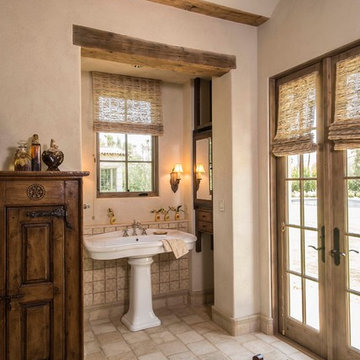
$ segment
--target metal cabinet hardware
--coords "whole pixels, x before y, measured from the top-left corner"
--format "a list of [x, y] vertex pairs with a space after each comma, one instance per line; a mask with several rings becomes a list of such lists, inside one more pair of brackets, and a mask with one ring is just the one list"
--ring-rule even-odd
[[349, 252], [353, 252], [357, 254], [359, 254], [359, 251], [354, 249], [350, 249]]
[[63, 207], [58, 207], [58, 208], [51, 210], [48, 211], [44, 210], [27, 212], [26, 215], [31, 218], [46, 217], [53, 217], [64, 218], [65, 224], [68, 229], [72, 229], [71, 225], [67, 219], [67, 210]]

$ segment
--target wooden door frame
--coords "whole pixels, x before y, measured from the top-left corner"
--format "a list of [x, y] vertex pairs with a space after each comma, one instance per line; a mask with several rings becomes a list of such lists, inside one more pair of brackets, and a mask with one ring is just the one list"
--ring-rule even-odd
[[[339, 48], [324, 54], [307, 62], [280, 73], [269, 78], [269, 145], [268, 149], [269, 159], [269, 182], [270, 212], [270, 238], [271, 304], [273, 323], [273, 333], [280, 336], [279, 331], [280, 312], [279, 305], [279, 288], [280, 284], [278, 271], [281, 259], [279, 254], [278, 239], [279, 230], [278, 225], [277, 172], [277, 162], [276, 158], [272, 153], [271, 144], [276, 132], [277, 107], [276, 100], [276, 81], [317, 63], [321, 63], [322, 79], [322, 116], [324, 124], [324, 131], [323, 148], [320, 150], [324, 152], [322, 174], [323, 178], [328, 180], [323, 182], [323, 193], [329, 193], [329, 189], [331, 188], [333, 161], [331, 154], [332, 146], [332, 142], [328, 140], [328, 129], [333, 120], [334, 106], [333, 102], [335, 83], [335, 76], [333, 58], [342, 54], [351, 54], [353, 49], [360, 46], [360, 39]], [[332, 248], [333, 240], [333, 216], [329, 213], [333, 203], [332, 195], [324, 198], [324, 223], [326, 231], [326, 257], [330, 257], [328, 250]], [[333, 304], [333, 292], [331, 284], [331, 271], [327, 271], [325, 267], [325, 280], [326, 284], [325, 293], [328, 300], [331, 304], [328, 308], [329, 310]], [[335, 360], [333, 352], [333, 328], [328, 326], [326, 339], [327, 341], [327, 360]], [[329, 325], [334, 323], [334, 314], [327, 310], [326, 317]]]

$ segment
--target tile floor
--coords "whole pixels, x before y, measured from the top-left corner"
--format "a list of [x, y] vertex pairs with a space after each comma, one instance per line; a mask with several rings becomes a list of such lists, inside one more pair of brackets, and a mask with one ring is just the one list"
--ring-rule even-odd
[[85, 360], [190, 360], [194, 359], [213, 360], [251, 360], [254, 354], [262, 353], [265, 360], [311, 360], [311, 358], [301, 353], [296, 349], [272, 336], [268, 336], [262, 333], [255, 333], [232, 337], [210, 320], [210, 308], [205, 306], [197, 307], [182, 306], [170, 309], [166, 308], [155, 311], [162, 322], [161, 326], [136, 332], [130, 332], [122, 325], [119, 318], [109, 318], [97, 320], [90, 320], [85, 322]]

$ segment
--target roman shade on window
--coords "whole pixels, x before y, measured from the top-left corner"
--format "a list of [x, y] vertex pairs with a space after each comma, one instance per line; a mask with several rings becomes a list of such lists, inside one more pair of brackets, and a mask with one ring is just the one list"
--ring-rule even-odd
[[354, 148], [360, 148], [360, 54], [337, 62], [336, 65], [336, 77], [335, 100], [335, 106], [334, 121], [331, 125], [329, 131], [329, 139], [334, 141], [334, 150], [344, 150]]
[[163, 134], [160, 81], [150, 79], [138, 78], [106, 73], [92, 72], [93, 94], [94, 131], [102, 132], [111, 132], [124, 133], [145, 134], [157, 136]]
[[319, 97], [319, 74], [317, 70], [312, 73], [302, 76], [279, 85], [278, 96], [278, 113], [277, 130], [272, 145], [272, 151], [275, 156], [286, 156], [294, 154], [301, 154], [316, 151], [317, 146], [314, 140], [314, 133], [313, 129], [316, 127], [317, 105], [317, 101]]

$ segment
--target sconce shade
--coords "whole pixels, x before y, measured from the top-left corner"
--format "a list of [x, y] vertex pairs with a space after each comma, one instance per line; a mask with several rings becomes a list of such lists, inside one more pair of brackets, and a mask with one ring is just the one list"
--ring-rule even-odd
[[172, 172], [179, 173], [183, 173], [182, 164], [180, 163], [176, 163], [178, 164], [175, 164], [173, 169]]
[[196, 167], [196, 173], [203, 174], [205, 173], [205, 170], [203, 164], [197, 164]]
[[181, 179], [180, 175], [183, 173], [182, 164], [178, 163], [176, 164], [175, 164], [170, 175], [170, 182], [172, 190], [175, 193], [178, 189], [179, 183]]

